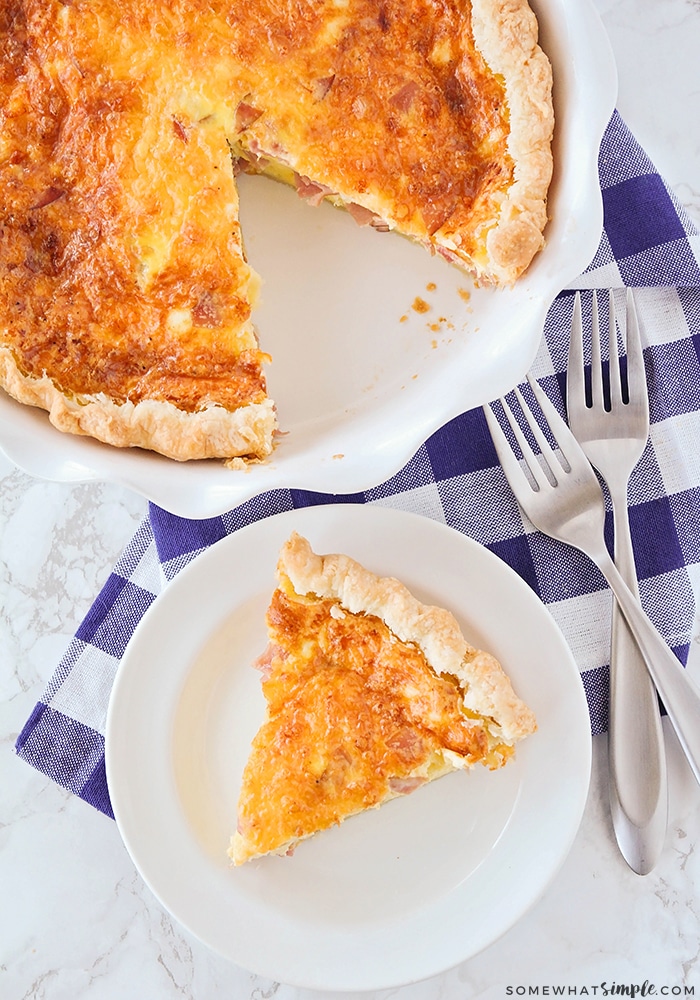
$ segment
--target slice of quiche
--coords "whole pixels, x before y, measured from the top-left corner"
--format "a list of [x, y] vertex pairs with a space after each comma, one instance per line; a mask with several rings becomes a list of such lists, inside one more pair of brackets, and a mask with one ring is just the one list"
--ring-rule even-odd
[[120, 446], [141, 446], [179, 460], [214, 457], [262, 459], [272, 451], [277, 418], [263, 374], [269, 359], [251, 323], [260, 281], [247, 263], [238, 218], [237, 171], [261, 172], [290, 183], [311, 203], [329, 199], [379, 231], [395, 230], [475, 275], [477, 281], [506, 284], [518, 279], [543, 243], [553, 124], [550, 65], [537, 44], [537, 22], [525, 0], [315, 0], [282, 4], [253, 0], [4, 0], [0, 10], [0, 386], [20, 401], [47, 409], [55, 427]]
[[255, 737], [243, 775], [238, 808], [238, 824], [228, 852], [235, 866], [267, 854], [289, 854], [298, 842], [451, 771], [481, 763], [494, 770], [511, 759], [515, 743], [537, 729], [533, 712], [518, 698], [500, 664], [488, 653], [475, 649], [465, 640], [453, 615], [439, 608], [423, 605], [395, 578], [379, 578], [346, 555], [316, 555], [306, 539], [294, 533], [282, 548], [278, 565], [278, 584], [268, 610], [269, 646], [258, 662], [267, 707], [266, 718]]

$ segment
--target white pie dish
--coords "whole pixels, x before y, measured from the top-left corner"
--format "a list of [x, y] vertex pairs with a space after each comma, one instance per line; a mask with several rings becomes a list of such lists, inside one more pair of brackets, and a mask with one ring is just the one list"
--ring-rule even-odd
[[[395, 475], [431, 433], [462, 412], [503, 394], [524, 377], [537, 351], [546, 312], [554, 297], [588, 265], [597, 248], [603, 222], [597, 169], [598, 146], [616, 99], [616, 69], [605, 31], [590, 0], [532, 0], [540, 22], [542, 44], [554, 66], [556, 131], [555, 164], [545, 248], [515, 288], [505, 290], [473, 289], [471, 281], [451, 265], [400, 238], [357, 227], [351, 218], [327, 205], [312, 210], [290, 189], [263, 178], [241, 178], [241, 223], [250, 260], [263, 279], [262, 303], [255, 317], [263, 348], [274, 357], [268, 372], [268, 389], [277, 406], [282, 435], [271, 458], [244, 471], [227, 470], [220, 461], [178, 463], [138, 449], [122, 450], [56, 431], [43, 411], [20, 405], [0, 392], [0, 447], [9, 459], [33, 476], [62, 481], [111, 481], [126, 486], [175, 514], [192, 517], [214, 516], [264, 491], [285, 487], [339, 494], [362, 491]], [[419, 298], [429, 307], [425, 312], [414, 308]]]
[[[577, 833], [587, 797], [591, 759], [590, 721], [582, 681], [570, 650], [544, 605], [514, 571], [478, 543], [437, 521], [381, 506], [348, 504], [305, 508], [256, 522], [212, 546], [174, 579], [141, 620], [119, 667], [110, 702], [106, 736], [107, 780], [119, 830], [135, 865], [159, 901], [187, 931], [225, 958], [266, 978], [309, 989], [353, 991], [388, 989], [433, 976], [476, 955], [503, 934], [534, 905], [554, 879]], [[344, 551], [378, 574], [398, 576], [420, 600], [446, 607], [456, 615], [467, 639], [497, 655], [518, 693], [535, 712], [539, 730], [518, 745], [515, 759], [496, 773], [481, 767], [450, 775], [302, 843], [289, 858], [269, 857], [232, 869], [226, 853], [235, 818], [242, 769], [264, 711], [259, 672], [251, 665], [267, 643], [264, 615], [273, 588], [277, 552], [293, 529], [305, 535], [318, 552]]]

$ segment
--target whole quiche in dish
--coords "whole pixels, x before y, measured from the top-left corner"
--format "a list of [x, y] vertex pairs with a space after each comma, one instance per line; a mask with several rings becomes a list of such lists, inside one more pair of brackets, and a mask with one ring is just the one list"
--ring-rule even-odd
[[517, 280], [543, 245], [553, 126], [551, 65], [538, 45], [537, 20], [524, 0], [188, 0], [5, 0], [0, 11], [0, 386], [19, 401], [46, 409], [55, 427], [119, 446], [138, 446], [178, 459], [261, 460], [273, 450], [277, 419], [263, 373], [270, 360], [252, 324], [260, 280], [246, 261], [235, 178], [241, 171], [259, 173], [290, 184], [312, 205], [328, 200], [379, 232], [396, 231], [472, 274], [477, 282], [505, 286]]

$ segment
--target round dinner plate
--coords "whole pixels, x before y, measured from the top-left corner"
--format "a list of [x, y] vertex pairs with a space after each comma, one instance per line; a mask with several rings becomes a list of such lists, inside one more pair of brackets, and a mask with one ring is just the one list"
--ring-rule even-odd
[[[446, 525], [417, 515], [373, 505], [329, 505], [286, 512], [241, 529], [201, 554], [172, 581], [140, 622], [117, 673], [108, 715], [106, 746], [108, 784], [118, 827], [137, 869], [163, 906], [190, 932], [220, 955], [261, 976], [300, 987], [342, 991], [383, 989], [425, 979], [470, 958], [502, 935], [539, 899], [565, 859], [580, 824], [590, 777], [591, 740], [587, 705], [577, 667], [558, 627], [530, 588], [498, 557]], [[379, 575], [399, 577], [421, 601], [451, 609], [469, 642], [495, 654], [538, 719], [538, 732], [518, 745], [515, 758], [500, 771], [455, 772], [301, 843], [291, 857], [266, 857], [234, 869], [226, 854], [234, 827], [242, 769], [265, 710], [258, 671], [251, 665], [266, 646], [265, 612], [273, 590], [278, 549], [294, 529], [304, 535], [318, 552], [345, 552]]]
[[116, 448], [55, 430], [42, 410], [21, 405], [0, 391], [0, 449], [20, 467], [34, 476], [61, 481], [109, 481], [129, 488], [177, 515], [197, 518], [217, 515], [266, 490], [296, 488], [339, 494], [363, 491], [387, 480], [403, 466], [430, 435], [458, 414], [501, 396], [522, 380], [535, 358], [548, 308], [556, 295], [588, 265], [598, 248], [603, 218], [597, 165], [599, 144], [614, 107], [617, 90], [615, 67], [610, 45], [592, 0], [531, 0], [539, 20], [541, 42], [554, 67], [555, 171], [549, 195], [546, 246], [513, 289], [474, 288], [471, 279], [456, 267], [395, 235], [359, 228], [348, 214], [324, 204], [315, 210], [300, 200], [292, 189], [260, 177], [239, 177], [242, 228], [249, 260], [263, 278], [262, 301], [253, 315], [263, 348], [274, 358], [266, 373], [282, 433], [271, 458], [244, 471], [226, 469], [222, 461], [175, 462], [145, 450]]

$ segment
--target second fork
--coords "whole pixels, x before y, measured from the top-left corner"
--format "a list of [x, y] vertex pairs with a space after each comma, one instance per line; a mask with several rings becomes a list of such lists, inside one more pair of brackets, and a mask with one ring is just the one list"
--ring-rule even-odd
[[[584, 371], [583, 329], [580, 292], [575, 297], [567, 374], [566, 394], [568, 423], [586, 455], [608, 485], [613, 510], [615, 562], [629, 588], [638, 596], [636, 571], [629, 527], [627, 492], [630, 475], [642, 455], [650, 431], [647, 387], [633, 295], [628, 289], [626, 307], [627, 393], [623, 389], [618, 351], [614, 293], [609, 291], [607, 337], [609, 366], [607, 406], [597, 296], [593, 291], [591, 323], [591, 369], [590, 406], [587, 399]], [[632, 869], [643, 876], [653, 869], [663, 848], [667, 824], [667, 791], [664, 740], [657, 695], [636, 644], [618, 606], [614, 602], [610, 653], [609, 746], [611, 815], [620, 850]]]
[[561, 454], [561, 461], [516, 386], [515, 391], [524, 418], [540, 450], [536, 455], [505, 400], [501, 403], [519, 448], [527, 473], [490, 406], [484, 405], [484, 413], [502, 468], [521, 507], [533, 525], [551, 537], [576, 547], [591, 559], [609, 583], [633, 634], [696, 780], [700, 783], [700, 687], [686, 671], [644, 610], [639, 600], [625, 583], [608, 552], [603, 532], [605, 509], [602, 490], [594, 471], [568, 426], [539, 385], [528, 375], [528, 380], [545, 420]]

